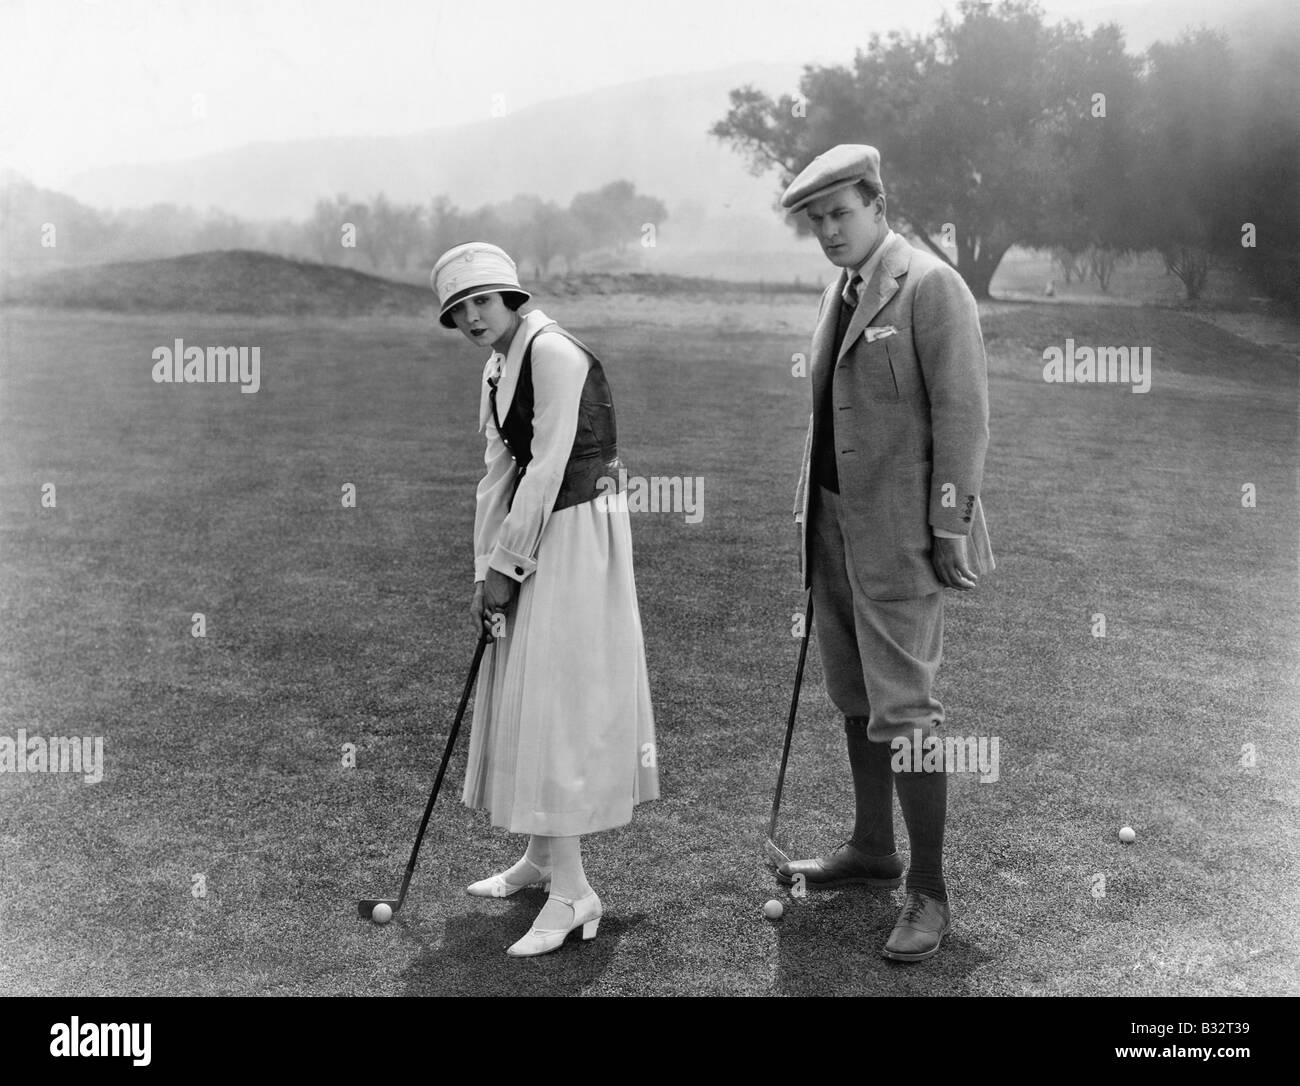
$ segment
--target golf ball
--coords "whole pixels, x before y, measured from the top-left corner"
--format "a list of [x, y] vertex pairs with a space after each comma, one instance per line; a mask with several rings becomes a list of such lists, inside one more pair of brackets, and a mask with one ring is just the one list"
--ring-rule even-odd
[[1136, 840], [1136, 834], [1133, 828], [1129, 826], [1123, 826], [1119, 831], [1118, 838], [1123, 842], [1130, 843]]
[[769, 919], [774, 920], [779, 919], [783, 915], [784, 909], [782, 903], [775, 899], [769, 899], [763, 907], [764, 915]]
[[387, 904], [381, 902], [375, 906], [372, 912], [372, 920], [378, 924], [386, 924], [392, 919], [392, 908]]

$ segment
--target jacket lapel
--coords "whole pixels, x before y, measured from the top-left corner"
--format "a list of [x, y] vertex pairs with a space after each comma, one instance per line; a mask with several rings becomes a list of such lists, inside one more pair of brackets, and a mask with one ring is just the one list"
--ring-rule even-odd
[[820, 403], [836, 360], [831, 357], [842, 304], [842, 292], [846, 282], [845, 275], [842, 270], [835, 282], [830, 285], [824, 297], [822, 312], [813, 336], [810, 369], [812, 380], [813, 404]]
[[842, 359], [850, 347], [894, 296], [899, 288], [898, 278], [906, 273], [910, 265], [911, 245], [900, 235], [896, 235], [885, 251], [871, 278], [862, 291], [859, 303], [847, 329], [836, 360]]

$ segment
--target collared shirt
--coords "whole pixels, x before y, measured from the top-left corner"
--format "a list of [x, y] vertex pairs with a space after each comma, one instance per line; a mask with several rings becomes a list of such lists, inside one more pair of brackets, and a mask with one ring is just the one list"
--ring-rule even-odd
[[496, 382], [498, 411], [503, 418], [513, 396], [525, 347], [538, 330], [553, 322], [539, 309], [534, 309], [521, 317], [521, 322], [505, 354], [495, 348], [485, 363], [481, 388], [479, 427], [480, 432], [485, 431], [488, 421], [492, 419], [490, 399], [491, 382]]
[[[886, 228], [886, 232], [870, 255], [856, 270], [856, 274], [861, 280], [858, 296], [860, 300], [862, 290], [871, 280], [883, 257], [883, 252], [896, 236], [892, 229]], [[853, 277], [851, 274], [848, 281], [852, 282]]]
[[[861, 293], [881, 262], [885, 248], [896, 235], [888, 227], [870, 255], [857, 268], [852, 270], [841, 293], [842, 300], [833, 354], [837, 356], [845, 334], [861, 298]], [[833, 371], [832, 378], [827, 381], [821, 403], [817, 406], [821, 416], [819, 448], [814, 450], [813, 477], [819, 485], [830, 491], [838, 492], [838, 474], [835, 455], [834, 414], [832, 390]], [[850, 288], [856, 276], [861, 278], [855, 302], [850, 302]]]

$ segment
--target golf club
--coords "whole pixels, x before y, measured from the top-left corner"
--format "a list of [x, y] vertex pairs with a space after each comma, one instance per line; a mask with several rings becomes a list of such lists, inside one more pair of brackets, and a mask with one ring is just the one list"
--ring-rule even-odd
[[797, 711], [798, 702], [813, 619], [813, 597], [810, 589], [807, 599], [802, 636], [780, 767], [777, 779], [768, 832], [765, 844], [765, 854], [770, 865], [776, 867], [789, 862], [790, 856], [776, 844], [775, 838], [779, 809]]
[[360, 918], [371, 919], [374, 908], [381, 903], [389, 906], [395, 916], [400, 911], [406, 897], [424, 835], [448, 765], [459, 730], [487, 643], [491, 638], [490, 632], [485, 628], [480, 636], [470, 669], [437, 775], [423, 815], [397, 899], [364, 899], [358, 902], [358, 914]]

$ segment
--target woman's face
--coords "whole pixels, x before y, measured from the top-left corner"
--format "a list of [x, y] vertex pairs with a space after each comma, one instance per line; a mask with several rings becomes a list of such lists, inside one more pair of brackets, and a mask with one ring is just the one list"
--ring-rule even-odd
[[470, 342], [478, 346], [486, 346], [499, 350], [506, 350], [521, 319], [518, 314], [507, 307], [501, 293], [492, 293], [468, 299], [459, 303], [449, 311], [456, 326]]

